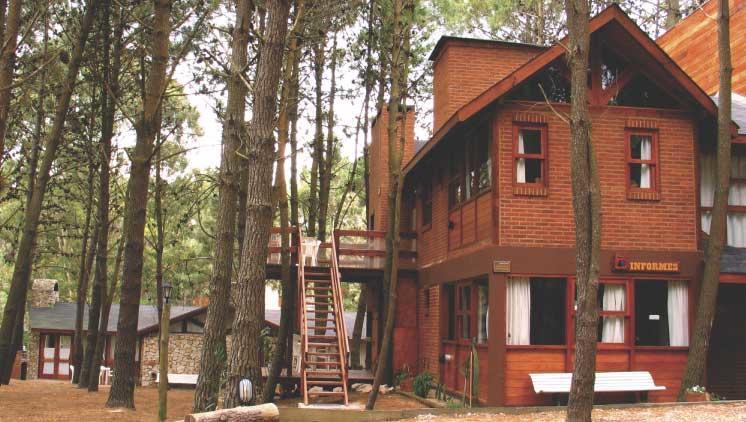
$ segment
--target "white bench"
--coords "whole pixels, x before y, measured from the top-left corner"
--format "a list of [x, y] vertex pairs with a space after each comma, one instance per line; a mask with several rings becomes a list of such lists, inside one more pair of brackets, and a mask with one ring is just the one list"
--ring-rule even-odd
[[[178, 374], [168, 373], [167, 375], [169, 384], [178, 385], [197, 385], [198, 374]], [[158, 383], [160, 382], [160, 373], [156, 374], [156, 378], [155, 382]]]
[[[646, 394], [650, 391], [656, 391], [665, 390], [666, 386], [656, 386], [651, 374], [646, 371], [630, 371], [628, 372], [600, 372], [596, 373], [594, 388], [594, 392], [633, 392], [642, 394], [642, 401], [646, 401]], [[540, 373], [536, 374], [529, 374], [533, 384], [534, 391], [538, 394], [555, 394], [555, 402], [560, 394], [569, 394], [571, 387], [572, 377], [572, 373]]]

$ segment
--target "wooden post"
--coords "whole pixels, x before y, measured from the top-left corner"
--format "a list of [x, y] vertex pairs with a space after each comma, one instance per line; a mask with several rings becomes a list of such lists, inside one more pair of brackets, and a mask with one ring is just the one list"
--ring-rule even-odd
[[165, 421], [167, 416], [167, 402], [168, 380], [168, 353], [169, 333], [170, 311], [170, 304], [167, 299], [164, 304], [160, 326], [160, 347], [159, 370], [159, 383], [158, 387], [159, 407], [159, 421]]
[[185, 417], [185, 422], [215, 422], [222, 421], [245, 422], [253, 422], [257, 421], [266, 422], [279, 422], [280, 418], [278, 408], [273, 404], [269, 403], [256, 406], [249, 406], [237, 407], [229, 409], [225, 409], [204, 413], [190, 414]]

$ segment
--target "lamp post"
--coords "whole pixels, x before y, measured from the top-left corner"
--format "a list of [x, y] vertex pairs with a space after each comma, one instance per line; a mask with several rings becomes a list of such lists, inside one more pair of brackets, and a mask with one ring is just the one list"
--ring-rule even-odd
[[158, 388], [159, 392], [159, 421], [165, 421], [167, 412], [168, 371], [168, 351], [169, 337], [170, 315], [170, 298], [172, 287], [168, 282], [162, 285], [162, 293], [164, 301], [160, 324], [159, 382]]

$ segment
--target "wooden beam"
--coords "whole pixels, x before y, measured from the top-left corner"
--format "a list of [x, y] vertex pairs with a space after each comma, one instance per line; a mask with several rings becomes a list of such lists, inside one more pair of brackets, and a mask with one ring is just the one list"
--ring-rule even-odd
[[637, 73], [637, 71], [627, 68], [620, 73], [615, 81], [611, 85], [604, 89], [599, 99], [599, 105], [608, 105], [609, 101], [623, 89], [625, 85], [629, 83], [631, 80]]
[[253, 422], [257, 421], [268, 422], [279, 422], [280, 418], [278, 408], [272, 403], [255, 406], [247, 406], [202, 413], [190, 414], [185, 417], [185, 422], [218, 422], [222, 421], [245, 422]]

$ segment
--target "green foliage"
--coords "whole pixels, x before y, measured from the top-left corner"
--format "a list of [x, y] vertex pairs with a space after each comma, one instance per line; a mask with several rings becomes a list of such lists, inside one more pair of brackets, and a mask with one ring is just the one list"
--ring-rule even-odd
[[432, 386], [432, 383], [434, 379], [433, 375], [426, 371], [419, 374], [414, 378], [413, 383], [413, 390], [414, 394], [420, 397], [426, 398], [427, 397]]

